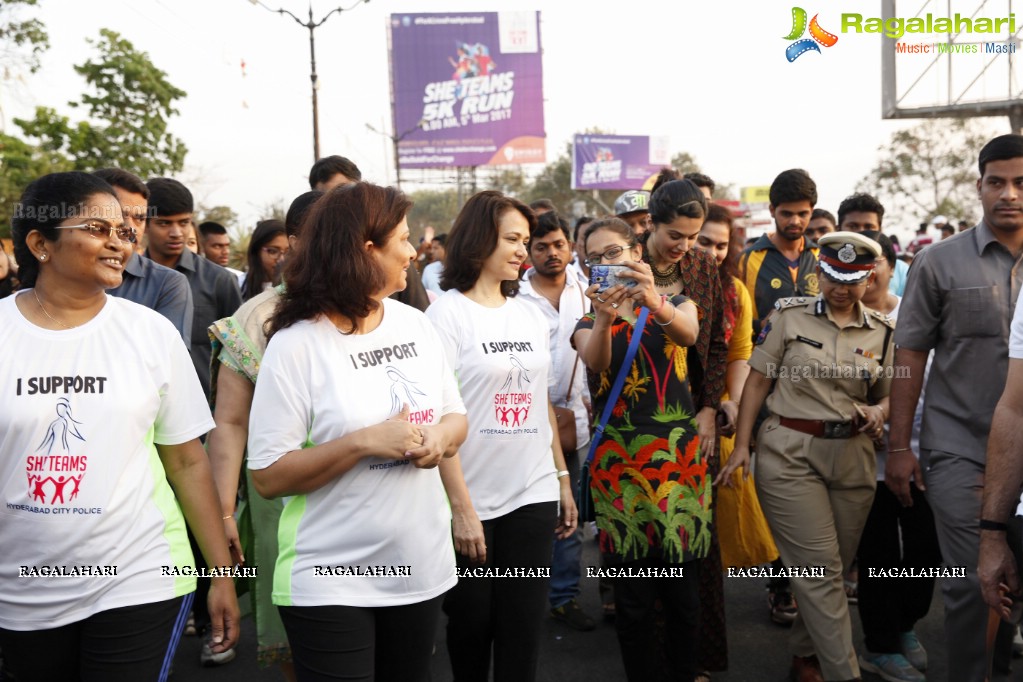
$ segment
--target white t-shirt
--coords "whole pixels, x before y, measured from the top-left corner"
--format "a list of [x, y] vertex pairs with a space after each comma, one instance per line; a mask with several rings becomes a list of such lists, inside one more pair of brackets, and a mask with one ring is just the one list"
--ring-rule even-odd
[[444, 291], [440, 286], [440, 279], [443, 272], [443, 265], [438, 261], [434, 261], [425, 266], [422, 273], [422, 284], [427, 291], [432, 291], [438, 296], [442, 295]]
[[[418, 469], [406, 460], [367, 456], [346, 473], [314, 492], [287, 498], [278, 529], [279, 549], [272, 596], [274, 604], [299, 606], [340, 605], [371, 607], [402, 605], [428, 600], [450, 589], [456, 583], [455, 558], [450, 529], [451, 513], [438, 469]], [[289, 452], [330, 441], [395, 416], [405, 403], [410, 406], [410, 420], [423, 425], [437, 424], [444, 414], [466, 412], [437, 334], [420, 311], [386, 298], [382, 323], [371, 333], [345, 336], [327, 318], [300, 322], [273, 335], [262, 362], [250, 415], [248, 468], [265, 469]], [[364, 575], [381, 567], [384, 575]]]
[[94, 319], [75, 329], [52, 331], [37, 327], [23, 317], [12, 296], [0, 302], [0, 344], [6, 360], [0, 364], [0, 495], [0, 627], [13, 630], [37, 630], [63, 626], [113, 608], [172, 599], [195, 590], [195, 579], [174, 567], [194, 567], [182, 515], [154, 444], [182, 444], [205, 433], [215, 426], [190, 358], [175, 327], [162, 315], [129, 301], [111, 296]]
[[[1019, 360], [1023, 359], [1023, 296], [1019, 296], [1017, 300], [1016, 306], [1011, 324], [1008, 351], [1008, 356], [1010, 359]], [[1023, 516], [1023, 494], [1021, 494], [1020, 501], [1016, 511], [1017, 516]]]
[[547, 323], [536, 305], [511, 297], [500, 308], [489, 308], [476, 303], [455, 290], [450, 290], [430, 306], [426, 313], [440, 334], [468, 409], [469, 432], [460, 450], [463, 472], [475, 510], [482, 521], [499, 517], [525, 505], [560, 500], [560, 495], [553, 458], [547, 389], [551, 361]]

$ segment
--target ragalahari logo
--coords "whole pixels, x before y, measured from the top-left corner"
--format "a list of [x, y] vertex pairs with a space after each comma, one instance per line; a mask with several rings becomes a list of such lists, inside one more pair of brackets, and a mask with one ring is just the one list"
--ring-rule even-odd
[[796, 41], [787, 47], [785, 53], [788, 61], [793, 62], [800, 56], [809, 51], [821, 52], [819, 45], [826, 47], [834, 46], [838, 41], [838, 37], [820, 27], [818, 20], [818, 15], [815, 15], [809, 23], [809, 31], [811, 38], [801, 38], [807, 29], [807, 12], [800, 7], [792, 7], [792, 31], [783, 39]]

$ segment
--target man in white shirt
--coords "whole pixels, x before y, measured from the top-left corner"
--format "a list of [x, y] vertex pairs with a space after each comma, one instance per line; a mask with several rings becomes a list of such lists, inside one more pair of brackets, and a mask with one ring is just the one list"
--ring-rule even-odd
[[422, 282], [424, 287], [428, 292], [432, 292], [437, 296], [443, 295], [443, 290], [440, 286], [440, 280], [443, 273], [444, 260], [446, 256], [445, 245], [447, 234], [440, 234], [433, 237], [429, 248], [430, 250], [431, 262], [424, 267], [422, 275]]
[[[526, 271], [519, 290], [523, 298], [537, 305], [543, 313], [549, 327], [552, 366], [548, 382], [549, 397], [554, 407], [568, 407], [575, 415], [577, 443], [575, 452], [565, 450], [566, 463], [571, 477], [572, 487], [577, 495], [580, 466], [588, 451], [590, 437], [587, 404], [589, 400], [584, 367], [570, 341], [578, 320], [589, 311], [590, 302], [584, 295], [585, 284], [568, 270], [573, 250], [568, 223], [553, 211], [541, 215], [536, 228], [530, 235], [529, 251], [533, 267]], [[594, 620], [582, 611], [577, 601], [581, 572], [581, 537], [576, 533], [566, 539], [555, 541], [549, 596], [552, 617], [580, 630], [591, 630], [595, 628]]]

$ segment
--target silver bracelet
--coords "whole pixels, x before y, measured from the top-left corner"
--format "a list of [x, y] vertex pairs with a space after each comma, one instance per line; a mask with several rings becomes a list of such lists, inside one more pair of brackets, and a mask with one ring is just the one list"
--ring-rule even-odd
[[658, 325], [662, 327], [669, 326], [673, 321], [675, 317], [676, 312], [676, 308], [673, 304], [671, 307], [671, 316], [667, 322], [662, 323], [654, 319], [653, 321]]
[[557, 473], [557, 478], [563, 478], [569, 476], [570, 476], [570, 472], [567, 470], [559, 470]]

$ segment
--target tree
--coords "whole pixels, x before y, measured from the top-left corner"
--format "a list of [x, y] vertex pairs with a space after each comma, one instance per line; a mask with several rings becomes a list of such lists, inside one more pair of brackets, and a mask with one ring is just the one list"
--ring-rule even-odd
[[26, 70], [30, 73], [34, 73], [40, 68], [40, 58], [43, 52], [49, 48], [49, 38], [44, 24], [37, 18], [23, 19], [19, 16], [21, 7], [37, 5], [37, 0], [7, 0], [0, 4], [0, 65], [3, 79], [8, 80], [19, 77], [19, 71]]
[[[583, 202], [583, 213], [589, 215], [604, 215], [612, 213], [614, 202], [624, 190], [571, 190], [572, 146], [569, 142], [556, 159], [546, 164], [536, 176], [531, 178], [519, 167], [499, 169], [482, 178], [480, 189], [495, 189], [527, 203], [543, 198], [551, 199], [561, 214], [571, 220], [578, 202]], [[447, 232], [461, 207], [457, 204], [457, 191], [453, 189], [438, 190], [420, 190], [409, 194], [415, 204], [409, 216], [412, 239], [415, 244], [428, 224], [434, 226], [437, 233]], [[671, 165], [682, 173], [699, 172], [700, 167], [689, 153], [681, 152], [672, 156]], [[715, 191], [715, 198], [726, 198], [733, 185], [719, 185]], [[586, 130], [591, 134], [603, 134], [601, 130]]]
[[72, 166], [71, 162], [60, 154], [29, 144], [18, 138], [0, 132], [0, 237], [10, 238], [10, 219], [17, 203], [26, 186], [35, 179], [48, 173], [71, 170]]
[[419, 190], [412, 193], [408, 196], [414, 203], [408, 217], [408, 221], [410, 228], [410, 239], [414, 245], [418, 245], [418, 241], [423, 235], [425, 227], [433, 225], [436, 234], [446, 233], [450, 231], [451, 226], [461, 207], [457, 203], [457, 192], [453, 188], [443, 190]]
[[181, 171], [187, 150], [183, 143], [168, 132], [168, 120], [177, 113], [174, 102], [187, 94], [169, 83], [165, 73], [153, 64], [146, 53], [137, 51], [130, 42], [109, 29], [101, 29], [99, 40], [87, 39], [99, 56], [73, 68], [86, 80], [87, 90], [80, 101], [67, 102], [71, 108], [84, 108], [93, 123], [83, 121], [72, 125], [67, 117], [58, 115], [53, 109], [38, 106], [32, 119], [15, 121], [25, 134], [43, 148], [58, 152], [73, 160], [75, 170], [91, 170], [112, 166], [122, 167], [142, 177], [151, 177]]
[[[886, 207], [886, 223], [909, 222], [918, 223], [943, 214], [951, 220], [967, 219], [975, 202], [977, 170], [976, 165], [977, 153], [990, 136], [986, 126], [974, 119], [930, 119], [912, 128], [895, 132], [887, 145], [879, 146], [879, 158], [875, 167], [861, 180], [859, 189], [876, 195]], [[889, 213], [895, 219], [890, 222]]]
[[209, 221], [219, 223], [229, 230], [233, 229], [238, 223], [238, 215], [234, 210], [227, 206], [216, 206], [208, 207], [200, 202], [197, 213], [196, 223], [199, 224]]
[[84, 108], [90, 120], [74, 123], [50, 107], [37, 107], [31, 119], [14, 119], [22, 135], [0, 135], [0, 233], [8, 232], [12, 209], [27, 184], [44, 173], [68, 170], [90, 171], [111, 166], [124, 168], [144, 178], [181, 171], [187, 150], [182, 142], [167, 132], [168, 120], [177, 113], [172, 104], [186, 95], [167, 81], [165, 73], [152, 64], [149, 57], [113, 31], [102, 29], [98, 40], [88, 40], [100, 56], [74, 68], [87, 82], [87, 90], [80, 101], [68, 102], [72, 108]]
[[[580, 201], [584, 203], [584, 214], [593, 215], [612, 214], [614, 202], [625, 190], [572, 190], [572, 144], [568, 143], [559, 157], [546, 165], [533, 181], [519, 197], [527, 203], [542, 198], [551, 199], [562, 215], [572, 216], [575, 208], [575, 203]], [[678, 152], [671, 158], [671, 167], [682, 173], [699, 172], [701, 167], [688, 152]], [[733, 185], [718, 183], [715, 193], [715, 198], [726, 198]], [[586, 130], [591, 134], [602, 134], [601, 130]]]
[[260, 220], [276, 219], [283, 222], [286, 218], [287, 209], [283, 198], [277, 196], [277, 198], [266, 202], [260, 206], [258, 211], [260, 216]]

